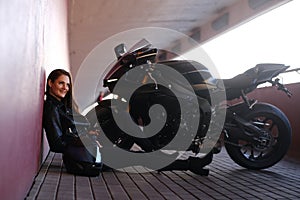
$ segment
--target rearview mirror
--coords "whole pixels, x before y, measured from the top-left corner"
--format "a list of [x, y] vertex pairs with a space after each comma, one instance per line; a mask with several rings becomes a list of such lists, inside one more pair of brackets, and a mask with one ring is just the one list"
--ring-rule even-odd
[[126, 47], [124, 43], [117, 45], [114, 49], [116, 57], [118, 58], [122, 56], [127, 52]]

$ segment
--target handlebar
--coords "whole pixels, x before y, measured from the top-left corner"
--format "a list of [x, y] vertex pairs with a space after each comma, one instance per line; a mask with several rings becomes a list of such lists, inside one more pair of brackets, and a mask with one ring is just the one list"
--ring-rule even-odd
[[294, 72], [294, 71], [298, 73], [300, 73], [300, 68], [294, 68], [296, 69], [287, 70], [282, 73]]

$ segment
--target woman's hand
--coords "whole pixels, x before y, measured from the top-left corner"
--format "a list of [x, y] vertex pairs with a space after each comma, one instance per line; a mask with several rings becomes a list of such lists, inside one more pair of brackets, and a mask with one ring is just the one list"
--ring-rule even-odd
[[[93, 136], [99, 136], [100, 135], [100, 131], [98, 130], [90, 130], [88, 133]], [[97, 139], [95, 140], [97, 144], [99, 147], [100, 148], [102, 148], [103, 147]]]

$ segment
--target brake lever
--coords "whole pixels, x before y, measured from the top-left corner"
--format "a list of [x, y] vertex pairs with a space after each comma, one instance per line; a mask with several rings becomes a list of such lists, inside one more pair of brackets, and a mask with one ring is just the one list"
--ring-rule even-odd
[[289, 98], [291, 98], [292, 94], [283, 84], [279, 83], [279, 78], [276, 78], [275, 81], [270, 82], [272, 83], [272, 86], [277, 86], [277, 89], [282, 91], [286, 93]]

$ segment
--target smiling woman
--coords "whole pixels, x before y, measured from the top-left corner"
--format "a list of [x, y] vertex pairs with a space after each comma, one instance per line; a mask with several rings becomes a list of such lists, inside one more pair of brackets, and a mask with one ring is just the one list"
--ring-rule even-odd
[[69, 90], [70, 84], [70, 80], [68, 76], [64, 75], [60, 75], [53, 83], [52, 80], [49, 80], [48, 85], [50, 86], [50, 90], [49, 93], [53, 96], [59, 100], [63, 99]]
[[98, 132], [90, 129], [89, 122], [81, 115], [76, 116], [77, 121], [73, 115], [72, 96], [72, 82], [70, 73], [62, 69], [56, 69], [51, 72], [47, 79], [46, 98], [44, 105], [43, 120], [43, 125], [51, 151], [63, 154], [63, 162], [68, 172], [77, 175], [94, 176], [98, 176], [102, 167], [98, 143], [95, 138]]
[[63, 138], [64, 133], [69, 129], [66, 127], [65, 123], [62, 123], [61, 118], [58, 111], [62, 110], [61, 113], [67, 113], [67, 110], [71, 115], [72, 107], [72, 90], [71, 77], [70, 73], [62, 69], [57, 69], [52, 71], [49, 75], [47, 79], [46, 94], [46, 100], [44, 104], [43, 121], [43, 126], [45, 129], [50, 148], [50, 150], [56, 152], [63, 153], [67, 145]]
[[[70, 76], [68, 75], [64, 75], [67, 73], [63, 72], [65, 71], [59, 70], [62, 74], [57, 77], [58, 78], [49, 77], [47, 84], [49, 84], [46, 86], [49, 86], [49, 94], [53, 96], [58, 100], [61, 101], [66, 95], [70, 89]], [[55, 74], [54, 72], [53, 74]], [[57, 74], [59, 74], [58, 72]]]
[[47, 85], [46, 94], [50, 94], [51, 95], [60, 101], [65, 98], [65, 97], [68, 93], [70, 91], [69, 95], [66, 99], [69, 101], [70, 101], [71, 91], [72, 91], [71, 82], [71, 78], [69, 73], [64, 70], [60, 69], [56, 70], [54, 70], [49, 76], [47, 81]]

